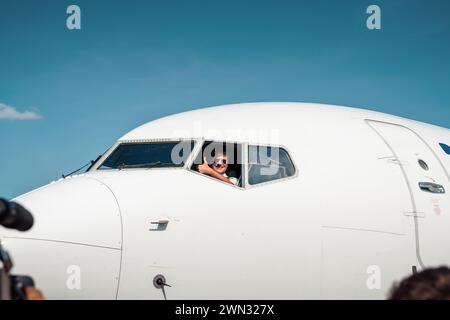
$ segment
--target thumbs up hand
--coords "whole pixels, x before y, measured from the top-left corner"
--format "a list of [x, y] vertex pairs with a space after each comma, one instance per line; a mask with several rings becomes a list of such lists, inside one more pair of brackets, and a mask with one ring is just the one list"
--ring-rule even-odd
[[198, 165], [198, 171], [201, 173], [206, 174], [210, 173], [212, 169], [211, 168], [208, 164], [205, 156], [203, 159], [204, 160], [203, 164]]

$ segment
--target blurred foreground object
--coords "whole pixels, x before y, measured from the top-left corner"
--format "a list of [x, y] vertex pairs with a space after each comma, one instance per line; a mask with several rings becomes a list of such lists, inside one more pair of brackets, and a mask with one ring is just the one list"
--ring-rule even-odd
[[21, 231], [27, 231], [32, 227], [34, 222], [33, 217], [29, 211], [22, 206], [17, 203], [8, 201], [0, 198], [0, 225], [7, 228], [15, 229]]
[[443, 266], [436, 268], [432, 268], [426, 269], [418, 273], [412, 275], [398, 283], [394, 284], [389, 299], [392, 300], [450, 300], [450, 270], [447, 266]]
[[26, 300], [43, 300], [45, 299], [41, 291], [33, 287], [27, 287], [25, 288]]
[[[3, 250], [2, 246], [0, 241], [0, 300], [44, 300], [43, 294], [38, 289], [34, 288], [34, 282], [32, 278], [28, 276], [16, 276], [9, 274], [13, 266], [13, 262], [7, 251]], [[17, 203], [8, 201], [0, 198], [0, 225], [7, 228], [15, 229], [19, 231], [27, 231], [33, 226], [34, 220], [30, 212], [22, 206]]]

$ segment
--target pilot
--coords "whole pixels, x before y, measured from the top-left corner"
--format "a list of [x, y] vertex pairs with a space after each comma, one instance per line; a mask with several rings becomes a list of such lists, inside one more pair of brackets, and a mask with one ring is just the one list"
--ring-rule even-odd
[[199, 172], [210, 176], [220, 180], [234, 185], [238, 185], [238, 179], [234, 177], [229, 177], [226, 173], [228, 166], [228, 160], [227, 156], [225, 152], [220, 152], [222, 153], [217, 153], [211, 166], [209, 166], [206, 160], [206, 157], [204, 157], [204, 162], [197, 167]]

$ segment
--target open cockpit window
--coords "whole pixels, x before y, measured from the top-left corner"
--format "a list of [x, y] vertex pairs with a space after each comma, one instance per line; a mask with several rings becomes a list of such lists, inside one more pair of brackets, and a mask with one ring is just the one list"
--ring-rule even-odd
[[202, 148], [194, 159], [191, 169], [195, 171], [221, 181], [227, 183], [240, 187], [243, 187], [242, 179], [243, 173], [243, 166], [242, 145], [234, 143], [210, 141], [205, 141]]
[[171, 142], [121, 143], [107, 158], [100, 166], [98, 169], [119, 169], [142, 168], [182, 167], [193, 150], [194, 145], [194, 141], [175, 141]]
[[249, 145], [248, 150], [248, 181], [250, 185], [254, 185], [285, 178], [295, 175], [295, 167], [288, 153], [285, 149], [277, 147], [259, 146]]

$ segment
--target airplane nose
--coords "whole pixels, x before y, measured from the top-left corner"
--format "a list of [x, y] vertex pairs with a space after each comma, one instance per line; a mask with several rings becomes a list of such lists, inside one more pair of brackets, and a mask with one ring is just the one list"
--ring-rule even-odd
[[28, 232], [20, 232], [8, 229], [2, 229], [0, 233], [2, 238], [22, 238], [57, 241], [120, 249], [121, 245], [121, 218], [119, 206], [113, 192], [102, 182], [88, 176], [77, 176], [64, 179], [18, 197], [13, 200], [22, 205], [32, 213], [35, 221], [33, 227]]

